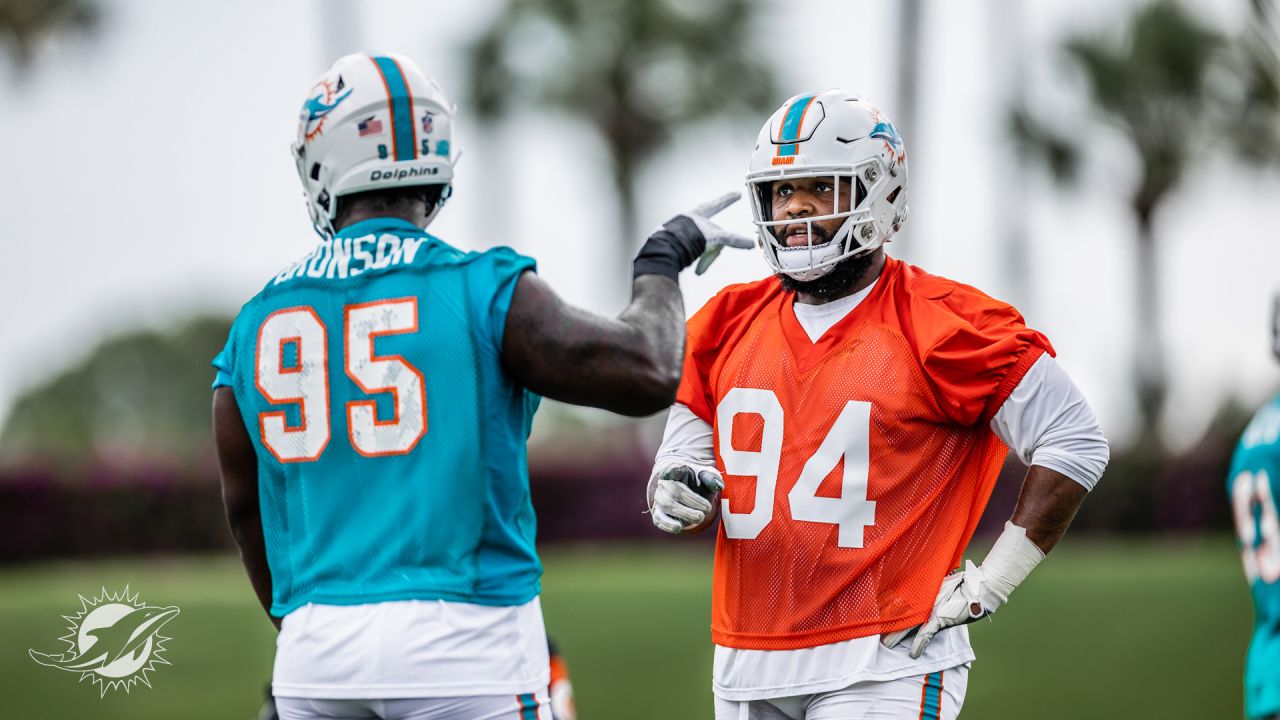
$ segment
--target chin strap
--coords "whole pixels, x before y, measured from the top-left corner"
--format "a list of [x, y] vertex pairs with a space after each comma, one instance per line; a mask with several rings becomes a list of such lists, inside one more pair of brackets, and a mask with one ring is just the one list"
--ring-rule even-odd
[[[803, 252], [807, 258], [811, 249], [807, 246], [787, 247], [784, 243], [775, 241], [773, 252], [776, 264], [775, 271], [787, 275], [793, 279], [802, 282], [812, 281], [828, 275], [842, 262], [857, 257], [866, 252], [855, 235], [855, 228], [868, 226], [864, 223], [855, 223], [855, 216], [846, 217], [834, 234], [832, 240], [821, 245], [839, 248], [834, 258], [840, 258], [818, 268], [784, 268], [783, 256], [792, 256], [799, 257]], [[809, 232], [814, 231], [810, 223]], [[771, 242], [767, 237], [763, 242]], [[798, 222], [806, 219], [800, 218]]]

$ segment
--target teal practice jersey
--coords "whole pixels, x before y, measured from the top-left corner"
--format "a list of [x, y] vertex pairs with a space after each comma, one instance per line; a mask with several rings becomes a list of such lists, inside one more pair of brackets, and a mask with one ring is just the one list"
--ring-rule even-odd
[[1232, 503], [1246, 577], [1250, 584], [1255, 610], [1255, 628], [1247, 655], [1245, 681], [1245, 710], [1249, 718], [1261, 718], [1280, 713], [1280, 525], [1276, 502], [1280, 495], [1280, 395], [1254, 416], [1244, 433], [1234, 454], [1228, 479], [1228, 492]]
[[215, 387], [231, 387], [257, 453], [262, 524], [273, 585], [272, 615], [282, 616], [306, 603], [350, 605], [408, 599], [452, 601], [504, 606], [523, 604], [538, 595], [541, 567], [534, 548], [535, 520], [529, 492], [525, 443], [539, 399], [505, 375], [499, 362], [506, 316], [518, 277], [535, 263], [505, 247], [481, 253], [459, 251], [404, 220], [378, 218], [351, 225], [275, 278], [239, 312], [225, 349], [215, 358]]

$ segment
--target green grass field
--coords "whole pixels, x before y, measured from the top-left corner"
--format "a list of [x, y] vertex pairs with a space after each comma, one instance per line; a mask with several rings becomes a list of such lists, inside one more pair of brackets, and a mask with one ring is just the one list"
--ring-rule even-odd
[[[1084, 718], [1240, 718], [1240, 677], [1253, 614], [1232, 540], [1224, 538], [1204, 541], [1104, 541], [1069, 539], [1032, 577], [994, 620], [976, 625], [971, 632], [979, 658], [972, 671], [964, 717], [982, 720]], [[261, 614], [235, 559], [218, 557], [51, 565], [0, 571], [0, 718], [88, 718], [249, 720], [253, 718], [270, 671], [274, 632]], [[710, 548], [655, 545], [560, 549], [547, 552], [543, 602], [548, 626], [569, 660], [581, 717], [590, 720], [638, 718], [711, 718], [709, 682], [711, 651], [707, 634]], [[99, 697], [98, 689], [70, 674], [35, 664], [26, 650], [61, 651], [55, 639], [65, 632], [61, 615], [79, 611], [78, 595], [118, 589], [127, 583], [151, 604], [178, 604], [182, 613], [168, 625], [170, 665], [151, 675], [153, 687]]]

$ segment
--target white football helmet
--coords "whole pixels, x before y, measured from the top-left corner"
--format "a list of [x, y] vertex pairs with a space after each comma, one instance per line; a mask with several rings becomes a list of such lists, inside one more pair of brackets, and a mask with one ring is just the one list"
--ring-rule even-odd
[[[906, 188], [907, 174], [905, 145], [889, 118], [867, 101], [841, 89], [797, 95], [782, 105], [762, 127], [751, 159], [747, 183], [760, 245], [772, 270], [805, 282], [828, 274], [840, 261], [878, 249], [899, 229], [907, 214]], [[772, 218], [772, 189], [775, 181], [799, 177], [832, 177], [836, 200], [832, 214], [799, 218]], [[809, 245], [789, 247], [774, 235], [774, 228], [803, 221], [809, 226]], [[812, 222], [845, 218], [829, 242], [815, 245]], [[840, 207], [841, 190], [852, 184], [851, 207]]]
[[397, 54], [350, 54], [339, 59], [314, 84], [301, 110], [297, 142], [292, 146], [298, 172], [303, 184], [313, 225], [323, 238], [332, 237], [338, 197], [366, 191], [433, 184], [443, 185], [439, 200], [428, 216], [428, 224], [450, 195], [453, 168], [460, 151], [452, 142], [452, 121], [456, 108], [447, 100], [435, 81], [421, 71], [412, 60]]

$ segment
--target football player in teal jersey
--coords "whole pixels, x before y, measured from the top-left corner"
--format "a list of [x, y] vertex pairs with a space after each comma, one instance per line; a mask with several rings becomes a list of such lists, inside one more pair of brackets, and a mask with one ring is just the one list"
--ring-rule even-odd
[[294, 154], [320, 245], [274, 277], [243, 308], [215, 362], [214, 427], [228, 519], [252, 585], [279, 632], [272, 686], [280, 718], [548, 718], [549, 656], [539, 601], [541, 567], [534, 546], [535, 520], [529, 494], [525, 442], [540, 396], [639, 416], [658, 412], [673, 402], [683, 359], [684, 316], [677, 276], [681, 269], [726, 245], [751, 246], [752, 240], [723, 230], [707, 219], [737, 198], [730, 195], [672, 219], [650, 236], [634, 262], [632, 303], [616, 318], [603, 318], [568, 306], [534, 273], [535, 261], [502, 246], [482, 253], [461, 251], [424, 231], [450, 195], [458, 150], [452, 136], [454, 110], [435, 83], [404, 56], [361, 54], [341, 58], [314, 85], [303, 106]]
[[[1247, 656], [1244, 682], [1246, 715], [1253, 720], [1280, 720], [1280, 516], [1277, 512], [1276, 498], [1280, 496], [1280, 394], [1257, 412], [1242, 435], [1232, 460], [1227, 483], [1228, 493], [1232, 504], [1246, 578], [1250, 585], [1255, 609], [1255, 627]], [[1275, 302], [1272, 319], [1273, 352], [1280, 360], [1280, 295]]]

